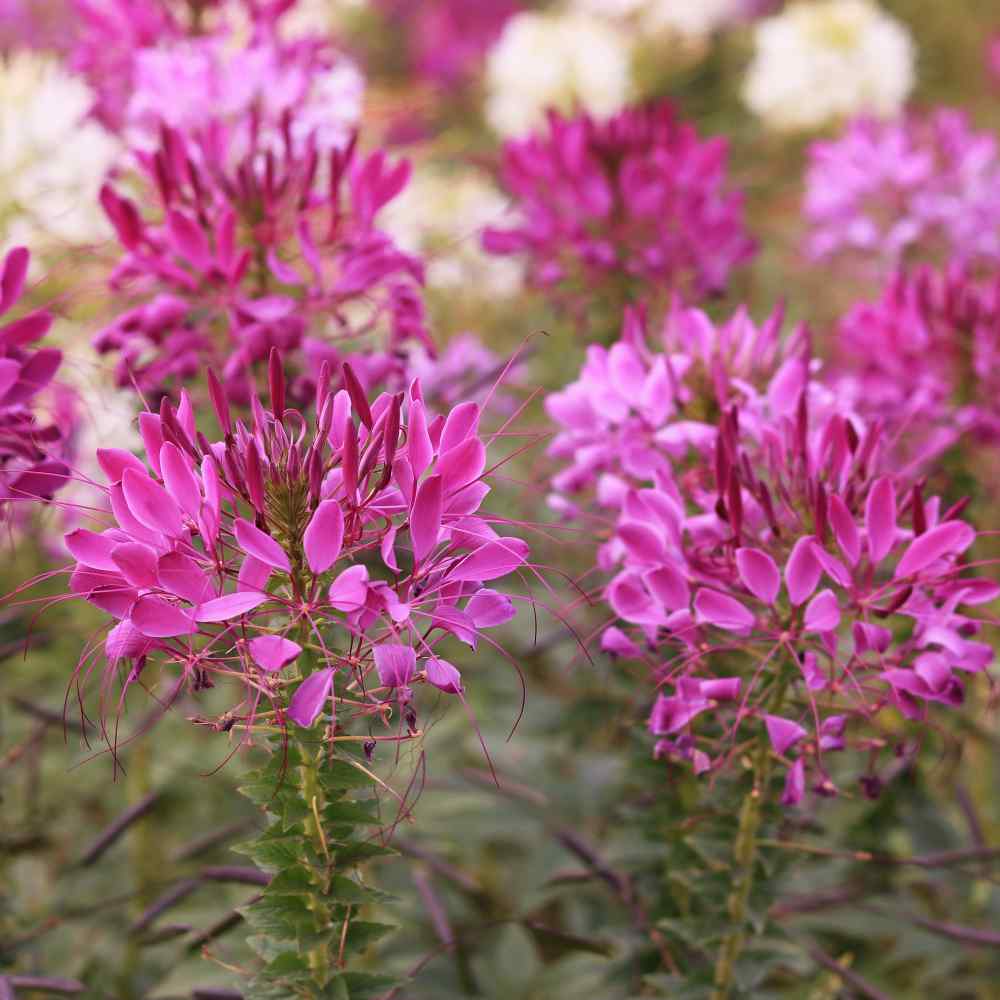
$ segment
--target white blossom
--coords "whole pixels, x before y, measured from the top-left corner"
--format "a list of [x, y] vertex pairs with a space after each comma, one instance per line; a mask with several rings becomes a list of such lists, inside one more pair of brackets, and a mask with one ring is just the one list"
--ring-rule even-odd
[[792, 5], [779, 15], [761, 21], [755, 31], [756, 52], [745, 81], [743, 95], [748, 106], [774, 128], [788, 130], [816, 128], [833, 119], [864, 112], [884, 117], [893, 116], [902, 106], [914, 83], [914, 45], [906, 28], [869, 0], [821, 0], [813, 3]]

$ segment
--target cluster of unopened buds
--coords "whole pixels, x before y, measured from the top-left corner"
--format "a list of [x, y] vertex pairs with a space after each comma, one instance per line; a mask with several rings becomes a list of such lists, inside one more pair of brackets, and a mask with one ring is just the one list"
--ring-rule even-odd
[[[788, 767], [784, 802], [799, 803], [808, 783], [820, 794], [835, 794], [837, 786], [828, 755], [851, 746], [869, 756], [862, 780], [868, 793], [878, 791], [880, 752], [905, 744], [882, 710], [893, 707], [908, 720], [924, 720], [928, 702], [958, 705], [963, 697], [962, 673], [984, 671], [994, 657], [990, 645], [974, 638], [983, 625], [968, 610], [996, 598], [1000, 589], [961, 563], [978, 533], [962, 519], [963, 502], [947, 510], [938, 497], [925, 497], [923, 483], [895, 472], [882, 426], [841, 412], [831, 391], [816, 383], [807, 351], [755, 353], [753, 339], [740, 342], [759, 361], [755, 388], [717, 333], [707, 367], [715, 377], [687, 383], [697, 394], [687, 404], [718, 415], [692, 433], [674, 405], [686, 382], [676, 377], [671, 393], [642, 391], [660, 365], [678, 366], [681, 375], [695, 372], [689, 353], [639, 354], [634, 334], [589, 360], [587, 410], [581, 429], [597, 439], [575, 438], [564, 395], [549, 404], [568, 429], [555, 441], [554, 454], [575, 460], [570, 483], [580, 489], [599, 474], [597, 495], [613, 523], [599, 563], [614, 573], [603, 596], [619, 623], [606, 628], [601, 643], [606, 652], [648, 663], [660, 690], [649, 721], [660, 754], [690, 762], [698, 773], [722, 767], [744, 748], [755, 724], [766, 730], [773, 753]], [[628, 435], [645, 460], [636, 463], [627, 448], [618, 452], [623, 469], [607, 470], [614, 439], [626, 418], [642, 426]], [[645, 411], [654, 400], [659, 409], [656, 421]]]
[[482, 585], [524, 566], [528, 548], [520, 538], [499, 536], [479, 509], [490, 488], [485, 484], [486, 446], [479, 432], [479, 405], [463, 402], [441, 416], [427, 412], [418, 382], [396, 395], [381, 394], [370, 404], [349, 365], [343, 369], [344, 390], [332, 391], [329, 368], [321, 372], [312, 421], [287, 405], [281, 358], [273, 351], [269, 364], [270, 407], [253, 397], [250, 424], [234, 418], [222, 383], [211, 376], [211, 394], [224, 438], [213, 443], [197, 430], [186, 394], [176, 410], [165, 399], [159, 412], [139, 416], [146, 461], [116, 448], [99, 451], [113, 522], [102, 530], [78, 529], [65, 538], [75, 562], [69, 588], [114, 618], [104, 646], [109, 672], [127, 662], [134, 682], [149, 656], [176, 665], [192, 688], [211, 686], [217, 677], [235, 678], [245, 687], [242, 703], [226, 716], [252, 728], [260, 715], [309, 727], [338, 702], [337, 726], [356, 716], [385, 716], [388, 695], [400, 702], [411, 730], [415, 724], [409, 686], [420, 679], [448, 693], [462, 695], [461, 673], [437, 649], [444, 638], [453, 636], [475, 650], [481, 631], [507, 622], [517, 612], [511, 598]]

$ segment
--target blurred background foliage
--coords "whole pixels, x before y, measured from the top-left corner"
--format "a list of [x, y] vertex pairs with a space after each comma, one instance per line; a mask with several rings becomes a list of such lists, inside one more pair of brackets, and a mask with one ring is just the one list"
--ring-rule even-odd
[[[704, 986], [683, 987], [661, 968], [675, 947], [701, 947], [714, 933], [682, 901], [726, 893], [726, 860], [713, 841], [727, 817], [701, 821], [725, 799], [651, 757], [645, 726], [650, 686], [607, 657], [583, 650], [603, 619], [586, 601], [588, 548], [565, 527], [538, 524], [531, 544], [552, 592], [535, 582], [535, 596], [567, 617], [523, 614], [501, 639], [510, 657], [483, 657], [467, 679], [472, 720], [455, 704], [425, 702], [426, 738], [398, 759], [380, 749], [375, 761], [389, 788], [379, 801], [394, 856], [377, 863], [376, 882], [397, 899], [381, 916], [399, 929], [372, 953], [370, 964], [412, 977], [395, 995], [398, 1000], [704, 997]], [[250, 961], [238, 910], [256, 891], [244, 859], [230, 850], [260, 822], [252, 805], [235, 792], [254, 755], [237, 749], [235, 737], [189, 721], [219, 716], [226, 701], [215, 692], [172, 699], [173, 679], [149, 670], [120, 707], [117, 689], [88, 684], [81, 714], [75, 682], [100, 622], [81, 602], [23, 603], [15, 595], [0, 618], [0, 971], [15, 977], [62, 976], [84, 982], [86, 996], [118, 999], [223, 996]], [[849, 793], [815, 813], [775, 817], [768, 933], [753, 944], [741, 970], [750, 996], [821, 999], [851, 996], [983, 1000], [1000, 996], [1000, 940], [998, 750], [993, 700], [982, 693], [923, 745], [915, 762], [874, 802]], [[793, 320], [809, 320], [822, 354], [824, 327], [865, 289], [858, 278], [803, 264], [799, 207], [805, 141], [767, 134], [737, 100], [750, 37], [736, 30], [698, 50], [646, 50], [639, 66], [645, 94], [670, 97], [702, 133], [728, 136], [732, 182], [747, 193], [750, 225], [761, 252], [708, 311], [721, 318], [745, 301], [758, 319], [783, 299]], [[472, 328], [502, 357], [525, 348], [523, 437], [503, 437], [495, 458], [528, 445], [503, 471], [501, 510], [534, 524], [545, 494], [544, 424], [536, 390], [561, 386], [577, 372], [586, 342], [572, 324], [531, 293], [495, 299], [453, 287], [428, 290], [432, 327], [443, 340]], [[406, 87], [396, 39], [371, 12], [358, 12], [349, 35], [372, 73], [368, 116], [389, 135], [415, 106], [429, 120], [428, 136], [403, 148], [420, 170], [490, 169], [496, 144], [476, 116], [477, 94], [450, 101]], [[980, 127], [1000, 128], [1000, 107], [985, 70], [984, 45], [1000, 21], [995, 0], [884, 0], [914, 35], [919, 54], [917, 105], [961, 104]], [[33, 296], [63, 314], [62, 336], [86, 339], [100, 315], [101, 252], [84, 261], [52, 248]], [[52, 565], [37, 528], [6, 539], [0, 587], [7, 594]], [[593, 340], [615, 337], [621, 303], [590, 319]], [[59, 595], [58, 579], [31, 593]], [[36, 996], [26, 979], [17, 996]]]

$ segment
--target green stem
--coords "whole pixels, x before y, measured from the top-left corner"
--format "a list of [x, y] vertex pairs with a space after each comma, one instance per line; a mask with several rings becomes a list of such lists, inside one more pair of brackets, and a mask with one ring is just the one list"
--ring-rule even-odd
[[[752, 784], [742, 802], [733, 854], [734, 875], [732, 888], [727, 901], [727, 911], [731, 921], [730, 929], [722, 941], [714, 972], [714, 987], [710, 1000], [729, 1000], [733, 990], [736, 965], [746, 943], [746, 928], [749, 902], [755, 879], [759, 831], [762, 819], [764, 800], [771, 787], [772, 766], [768, 736], [765, 730], [759, 735], [752, 761]], [[784, 675], [777, 680], [768, 708], [769, 713], [778, 713], [784, 698], [788, 681]]]

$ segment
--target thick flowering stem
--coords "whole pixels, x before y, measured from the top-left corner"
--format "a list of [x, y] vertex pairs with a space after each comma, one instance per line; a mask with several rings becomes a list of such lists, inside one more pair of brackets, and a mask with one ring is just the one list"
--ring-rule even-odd
[[[733, 883], [727, 902], [727, 911], [732, 925], [721, 943], [715, 967], [712, 1000], [728, 1000], [732, 993], [736, 970], [736, 964], [745, 945], [749, 903], [754, 885], [757, 858], [758, 838], [767, 797], [771, 789], [772, 767], [770, 742], [767, 733], [761, 732], [757, 739], [752, 762], [752, 783], [742, 802], [733, 852]], [[787, 687], [787, 677], [780, 677], [776, 683], [769, 707], [772, 712], [780, 711]]]
[[265, 809], [270, 823], [259, 837], [239, 848], [272, 876], [259, 898], [246, 909], [246, 918], [256, 934], [250, 942], [264, 963], [251, 984], [251, 996], [317, 998], [330, 996], [361, 997], [392, 986], [388, 978], [362, 970], [366, 946], [390, 928], [357, 917], [383, 897], [364, 882], [360, 869], [367, 860], [388, 851], [370, 840], [370, 829], [376, 822], [367, 790], [375, 785], [364, 764], [345, 750], [332, 756], [324, 745], [299, 737], [284, 746], [277, 742], [266, 765], [251, 775], [241, 791]]

